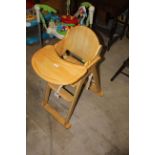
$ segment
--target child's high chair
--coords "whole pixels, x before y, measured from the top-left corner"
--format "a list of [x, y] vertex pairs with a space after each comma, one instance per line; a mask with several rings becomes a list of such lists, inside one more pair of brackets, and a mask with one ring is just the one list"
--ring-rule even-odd
[[[69, 121], [75, 109], [82, 87], [86, 82], [86, 88], [92, 91], [99, 96], [103, 95], [99, 81], [99, 77], [96, 70], [96, 66], [97, 62], [101, 59], [99, 55], [101, 51], [102, 46], [99, 42], [97, 37], [93, 31], [89, 28], [85, 26], [77, 26], [70, 29], [67, 33], [64, 39], [60, 41], [54, 45], [48, 45], [40, 49], [33, 55], [32, 60], [32, 64], [33, 68], [38, 75], [47, 82], [47, 87], [45, 92], [45, 96], [43, 102], [43, 107], [61, 124], [66, 128], [70, 128], [71, 126]], [[61, 116], [61, 114], [56, 111], [52, 106], [48, 104], [48, 102], [51, 90], [55, 92], [55, 96], [61, 97], [70, 103], [70, 106], [66, 117]], [[68, 85], [74, 87], [75, 89], [74, 93], [71, 93], [64, 87]]]

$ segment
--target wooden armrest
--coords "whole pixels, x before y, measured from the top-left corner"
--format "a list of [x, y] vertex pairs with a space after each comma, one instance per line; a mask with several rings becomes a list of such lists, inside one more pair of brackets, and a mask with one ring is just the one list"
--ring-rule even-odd
[[55, 49], [59, 56], [62, 56], [65, 52], [64, 44], [64, 40], [65, 39], [61, 40], [54, 45]]
[[100, 56], [96, 56], [91, 62], [90, 64], [89, 62], [85, 64], [86, 68], [88, 69], [97, 63], [101, 58]]

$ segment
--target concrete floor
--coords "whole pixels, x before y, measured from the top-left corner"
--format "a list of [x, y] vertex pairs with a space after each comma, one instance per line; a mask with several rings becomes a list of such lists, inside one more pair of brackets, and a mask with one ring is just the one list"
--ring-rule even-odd
[[[55, 121], [41, 106], [41, 104], [46, 83], [36, 75], [32, 68], [31, 64], [31, 60], [32, 54], [40, 47], [37, 45], [27, 46], [27, 155], [129, 155], [129, 140], [128, 136], [129, 112], [129, 79], [125, 76], [121, 74], [111, 83], [110, 79], [123, 62], [128, 56], [128, 39], [124, 38], [123, 40], [119, 40], [111, 47], [110, 51], [105, 54], [105, 59], [100, 65], [100, 74], [102, 87], [104, 91], [104, 96], [102, 97], [95, 96], [92, 92], [84, 90], [71, 120], [72, 128], [68, 129], [63, 128], [60, 124]], [[66, 105], [64, 105], [62, 99], [60, 99], [61, 106], [58, 108], [66, 109]], [[57, 102], [57, 99], [50, 98]]]

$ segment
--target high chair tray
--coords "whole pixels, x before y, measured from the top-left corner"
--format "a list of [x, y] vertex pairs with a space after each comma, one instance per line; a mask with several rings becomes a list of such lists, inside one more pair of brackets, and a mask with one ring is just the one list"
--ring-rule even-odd
[[71, 63], [64, 60], [60, 57], [59, 56], [55, 50], [54, 46], [50, 45], [48, 45], [40, 49], [33, 55], [32, 60], [32, 65], [36, 73], [43, 79], [51, 83], [58, 85], [66, 85], [71, 84], [79, 80], [87, 71], [87, 70], [84, 66]]

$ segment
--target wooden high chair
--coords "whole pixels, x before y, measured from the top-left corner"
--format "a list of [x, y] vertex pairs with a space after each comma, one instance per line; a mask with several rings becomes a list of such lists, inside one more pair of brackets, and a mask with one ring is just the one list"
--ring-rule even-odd
[[[100, 87], [99, 78], [96, 69], [97, 62], [101, 59], [99, 55], [101, 51], [102, 46], [99, 42], [97, 37], [93, 31], [89, 28], [85, 26], [77, 26], [70, 29], [67, 33], [64, 39], [60, 41], [54, 45], [48, 45], [40, 49], [33, 55], [32, 60], [32, 64], [33, 68], [38, 75], [47, 82], [47, 87], [45, 92], [45, 96], [43, 102], [43, 107], [61, 124], [66, 128], [72, 127], [69, 121], [73, 113], [77, 103], [83, 85], [86, 83], [86, 88], [93, 91], [95, 93], [100, 96], [104, 95]], [[56, 111], [52, 106], [48, 104], [48, 102], [51, 90], [55, 91], [55, 96], [61, 97], [70, 103], [70, 106], [66, 117], [61, 116], [61, 114]], [[75, 89], [74, 93], [69, 92], [65, 87], [68, 85], [74, 87]]]

